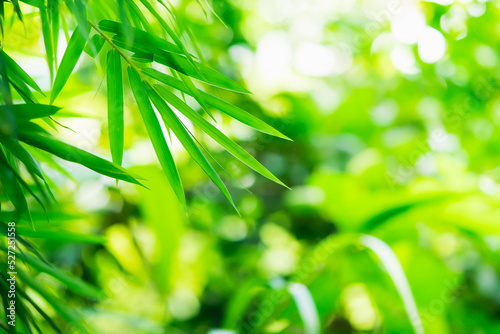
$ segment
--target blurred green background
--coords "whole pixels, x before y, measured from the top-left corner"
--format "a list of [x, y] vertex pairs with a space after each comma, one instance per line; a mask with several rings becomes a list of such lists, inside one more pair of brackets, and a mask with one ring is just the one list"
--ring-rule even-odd
[[[192, 129], [212, 153], [242, 215], [238, 215], [173, 137], [172, 148], [188, 199], [187, 216], [182, 210], [158, 165], [132, 95], [126, 96], [125, 118], [126, 128], [124, 165], [145, 178], [149, 190], [102, 177], [77, 165], [64, 164], [72, 177], [43, 166], [57, 185], [62, 209], [71, 215], [52, 216], [52, 223], [65, 230], [103, 235], [92, 244], [46, 239], [34, 240], [50, 261], [103, 289], [108, 297], [100, 301], [85, 300], [65, 290], [44, 273], [36, 279], [83, 315], [94, 333], [208, 333], [317, 333], [313, 322], [317, 311], [321, 333], [500, 333], [500, 193], [498, 185], [500, 174], [500, 62], [500, 2], [484, 0], [437, 0], [432, 2], [404, 0], [213, 0], [213, 7], [228, 27], [204, 12], [195, 0], [172, 1], [196, 39], [198, 45], [188, 44], [190, 50], [200, 49], [209, 66], [247, 86], [253, 95], [241, 95], [209, 87], [209, 92], [251, 112], [295, 141], [291, 142], [261, 134], [214, 111], [218, 127], [244, 147], [292, 189], [286, 189], [254, 173], [222, 150], [208, 137]], [[69, 113], [59, 121], [75, 131], [60, 129], [58, 137], [78, 147], [109, 158], [105, 87], [96, 90], [104, 75], [94, 59], [84, 57], [57, 102]], [[25, 27], [16, 21], [5, 36], [6, 49], [44, 90], [50, 88], [37, 16]], [[396, 286], [407, 280], [412, 293], [409, 298]], [[33, 213], [39, 227], [46, 224], [42, 214]], [[413, 299], [419, 312], [410, 312]], [[87, 116], [73, 119], [71, 112]], [[406, 275], [398, 276], [399, 263]]]

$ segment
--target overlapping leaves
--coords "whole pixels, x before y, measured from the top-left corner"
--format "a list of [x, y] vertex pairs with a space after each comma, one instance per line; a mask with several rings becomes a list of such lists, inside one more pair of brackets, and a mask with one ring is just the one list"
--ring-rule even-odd
[[[6, 52], [0, 50], [0, 177], [1, 201], [10, 201], [15, 211], [0, 211], [0, 222], [12, 220], [31, 223], [31, 228], [24, 226], [18, 232], [28, 237], [95, 243], [103, 242], [99, 237], [74, 234], [68, 231], [35, 230], [32, 202], [37, 201], [48, 220], [50, 208], [56, 199], [50, 186], [52, 182], [42, 168], [44, 162], [65, 173], [54, 157], [84, 166], [104, 176], [140, 185], [138, 179], [121, 166], [124, 154], [124, 103], [127, 93], [134, 98], [161, 166], [180, 203], [185, 207], [186, 203], [181, 180], [162, 126], [175, 135], [194, 160], [234, 206], [230, 193], [207, 157], [208, 153], [181, 120], [180, 115], [185, 116], [202, 132], [209, 136], [239, 160], [262, 175], [279, 184], [284, 184], [247, 152], [218, 129], [204, 114], [213, 119], [213, 110], [217, 110], [258, 131], [286, 139], [288, 138], [262, 121], [243, 110], [199, 89], [201, 83], [243, 94], [250, 93], [244, 87], [200, 62], [197, 57], [188, 52], [178, 28], [168, 17], [176, 11], [160, 1], [161, 6], [169, 11], [159, 11], [157, 3], [149, 0], [117, 0], [112, 7], [107, 2], [95, 7], [83, 0], [12, 0], [11, 4], [17, 18], [25, 24], [29, 16], [23, 16], [22, 9], [26, 5], [35, 7], [40, 19], [44, 50], [50, 75], [51, 91], [45, 93], [27, 72]], [[61, 108], [57, 107], [57, 98], [62, 94], [84, 52], [105, 67], [110, 147], [112, 162], [56, 139], [51, 130], [58, 128], [57, 115]], [[39, 330], [29, 305], [38, 312], [56, 332], [62, 332], [52, 320], [23, 290], [27, 287], [36, 292], [64, 319], [83, 331], [74, 312], [70, 311], [25, 270], [20, 268], [18, 274], [23, 283], [18, 292], [20, 299], [19, 314], [23, 322], [22, 328], [28, 332]], [[50, 265], [38, 254], [33, 246], [19, 235], [18, 240], [26, 251], [17, 254], [30, 269], [50, 275], [76, 293], [88, 298], [100, 298], [102, 294], [93, 287]], [[61, 59], [57, 59], [60, 28], [66, 36], [67, 46]], [[195, 110], [178, 95], [188, 94], [200, 105], [200, 112]], [[3, 0], [0, 15], [2, 38], [6, 21]], [[0, 290], [3, 301], [7, 286], [1, 285]], [[107, 17], [101, 13], [114, 13], [116, 8], [116, 17]], [[157, 70], [152, 64], [164, 66], [164, 71]], [[107, 19], [96, 21], [96, 14]]]

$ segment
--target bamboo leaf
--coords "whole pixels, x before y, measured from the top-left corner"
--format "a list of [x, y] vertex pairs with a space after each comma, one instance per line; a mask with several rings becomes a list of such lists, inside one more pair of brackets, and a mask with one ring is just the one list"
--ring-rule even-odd
[[123, 114], [124, 110], [123, 101], [123, 85], [122, 72], [121, 57], [117, 50], [114, 49], [108, 52], [107, 83], [108, 124], [109, 138], [112, 157], [113, 162], [118, 165], [122, 165], [124, 140], [124, 118]]
[[54, 266], [48, 264], [42, 261], [36, 257], [28, 253], [21, 256], [32, 268], [40, 272], [43, 272], [48, 274], [55, 278], [65, 285], [73, 291], [83, 296], [90, 298], [99, 299], [103, 298], [104, 295], [102, 291], [80, 279]]
[[183, 125], [174, 113], [153, 88], [147, 85], [149, 95], [153, 103], [156, 107], [166, 125], [170, 127], [183, 146], [195, 161], [204, 171], [221, 191], [231, 204], [236, 208], [231, 196], [226, 187], [218, 175], [202, 153], [190, 135], [186, 130]]
[[51, 26], [49, 20], [48, 11], [45, 6], [40, 9], [40, 15], [42, 27], [42, 32], [43, 36], [46, 55], [46, 59], [49, 69], [51, 82], [52, 82], [54, 73], [54, 56], [52, 38], [52, 34], [50, 28]]
[[43, 95], [43, 92], [33, 79], [6, 53], [4, 51], [0, 51], [1, 54], [6, 63], [6, 65], [10, 72], [14, 74], [27, 84], [29, 86]]
[[[203, 91], [199, 91], [202, 99], [209, 105], [223, 112], [229, 116], [261, 132], [265, 133], [288, 140], [292, 140], [263, 121], [243, 110], [231, 104], [217, 98]], [[189, 94], [189, 91], [181, 81], [151, 68], [146, 68], [141, 71], [151, 77], [167, 85], [185, 93]]]
[[65, 307], [59, 300], [51, 294], [37, 281], [31, 278], [31, 276], [26, 273], [22, 270], [18, 269], [18, 273], [23, 282], [34, 290], [44, 298], [63, 319], [75, 326], [80, 331], [85, 333], [87, 332], [82, 326], [79, 322], [77, 316], [72, 309]]
[[89, 26], [87, 18], [87, 7], [86, 0], [64, 0], [67, 6], [76, 19], [77, 23], [78, 23], [77, 30], [79, 30], [87, 42], [89, 38], [88, 34]]
[[123, 168], [111, 162], [80, 149], [52, 138], [48, 136], [37, 133], [22, 131], [19, 135], [20, 140], [32, 146], [36, 147], [52, 154], [62, 159], [79, 164], [106, 176], [113, 178], [140, 185], [142, 185], [136, 178]]
[[17, 121], [27, 121], [32, 119], [45, 117], [53, 115], [62, 108], [51, 105], [35, 104], [15, 104], [17, 105], [5, 106], [0, 106], [0, 110], [9, 109], [12, 111]]
[[59, 0], [48, 0], [48, 4], [49, 16], [51, 24], [52, 33], [52, 37], [54, 56], [54, 62], [56, 66], [56, 70], [57, 68], [57, 54], [59, 34]]
[[[11, 166], [2, 152], [0, 150], [0, 164], [2, 164], [4, 168], [5, 168], [12, 174], [19, 184], [23, 187], [31, 194], [44, 210], [46, 218], [47, 218], [45, 207], [43, 203], [24, 180], [18, 173], [16, 169], [15, 169]], [[31, 223], [32, 227], [34, 228], [33, 222], [30, 211], [28, 209], [27, 214], [18, 216], [17, 219], [25, 217], [27, 221]]]
[[34, 95], [32, 93], [26, 84], [22, 81], [16, 76], [14, 75], [9, 78], [9, 82], [16, 92], [20, 95], [23, 100], [27, 103], [33, 104], [38, 103], [38, 101]]
[[[205, 0], [206, 3], [210, 10], [217, 19], [227, 28], [228, 28], [226, 24], [214, 9], [212, 3], [211, 5], [210, 0]], [[201, 4], [200, 5], [201, 7]]]
[[0, 53], [0, 90], [4, 104], [11, 105], [12, 103], [12, 98], [9, 83], [8, 85], [9, 79], [9, 78], [7, 70], [7, 64], [5, 59], [4, 54]]
[[142, 63], [149, 63], [153, 62], [154, 58], [154, 54], [151, 53], [139, 52], [138, 53], [134, 53], [131, 57], [134, 61]]
[[195, 125], [212, 138], [230, 153], [255, 171], [269, 179], [277, 183], [286, 187], [286, 185], [284, 184], [247, 152], [205, 119], [193, 110], [180, 99], [161, 85], [156, 85], [154, 86], [157, 91], [165, 100], [191, 120]]
[[189, 93], [200, 105], [203, 110], [215, 121], [215, 119], [209, 109], [198, 90], [192, 81], [189, 77], [181, 73], [179, 73], [179, 75], [186, 88], [188, 89]]
[[97, 35], [92, 36], [89, 41], [85, 46], [84, 48], [84, 52], [90, 56], [90, 57], [95, 58], [103, 48], [105, 41], [102, 37], [96, 34]]
[[[0, 165], [0, 183], [2, 184], [3, 190], [9, 198], [16, 209], [17, 219], [22, 217], [32, 222], [27, 202], [21, 187], [13, 171], [5, 165], [7, 162], [4, 157], [1, 158]], [[2, 157], [4, 153], [0, 153]]]
[[58, 70], [54, 83], [50, 100], [50, 104], [52, 104], [63, 88], [70, 76], [83, 51], [89, 31], [90, 26], [87, 26], [86, 30], [86, 36], [82, 35], [81, 29], [75, 29], [69, 42]]
[[104, 244], [105, 240], [106, 240], [103, 236], [91, 234], [74, 233], [69, 231], [48, 229], [41, 229], [33, 230], [20, 227], [18, 229], [25, 237], [38, 239], [51, 240], [67, 243], [76, 243], [99, 244]]
[[43, 174], [40, 168], [35, 160], [27, 150], [15, 139], [11, 137], [5, 136], [0, 136], [0, 143], [4, 146], [18, 159], [24, 164], [29, 172], [38, 176], [43, 180], [44, 178]]
[[193, 66], [195, 66], [192, 57], [188, 51], [186, 50], [184, 45], [180, 40], [179, 38], [170, 27], [157, 11], [156, 11], [148, 0], [140, 0], [141, 2], [155, 18], [160, 24], [162, 27], [172, 39], [179, 49], [182, 50], [182, 53]]
[[140, 9], [137, 5], [133, 0], [125, 0], [132, 13], [130, 14], [138, 18], [144, 28], [147, 32], [151, 34], [155, 34], [156, 32], [145, 17]]
[[12, 0], [12, 3], [14, 7], [14, 10], [18, 16], [21, 22], [23, 22], [23, 14], [22, 14], [19, 2], [19, 0]]
[[117, 0], [116, 2], [118, 14], [118, 16], [121, 22], [121, 26], [124, 34], [126, 38], [129, 43], [132, 43], [134, 38], [133, 33], [132, 27], [129, 19], [127, 15], [125, 4], [123, 0]]
[[[153, 49], [158, 48], [169, 52], [181, 54], [183, 53], [182, 49], [178, 48], [178, 46], [160, 38], [156, 36], [136, 28], [132, 28], [134, 44], [133, 45], [139, 45], [143, 48], [140, 49], [148, 52], [148, 49]], [[109, 32], [113, 33], [122, 37], [124, 42], [128, 45], [132, 45], [130, 44], [126, 43], [126, 38], [122, 35], [124, 35], [123, 27], [120, 23], [108, 20], [101, 20], [98, 26], [102, 31]]]
[[113, 37], [113, 41], [116, 45], [134, 52], [153, 52], [155, 55], [155, 62], [162, 64], [188, 76], [216, 87], [241, 93], [250, 93], [249, 91], [234, 81], [212, 69], [198, 62], [190, 63], [186, 57], [159, 49], [152, 48], [139, 42], [134, 42], [134, 45], [127, 44], [125, 37], [122, 35], [117, 35]]
[[160, 163], [173, 190], [184, 208], [186, 208], [185, 196], [180, 178], [171, 153], [161, 129], [159, 122], [149, 100], [143, 83], [138, 72], [129, 66], [128, 69], [128, 74], [132, 90], [143, 119], [150, 138]]

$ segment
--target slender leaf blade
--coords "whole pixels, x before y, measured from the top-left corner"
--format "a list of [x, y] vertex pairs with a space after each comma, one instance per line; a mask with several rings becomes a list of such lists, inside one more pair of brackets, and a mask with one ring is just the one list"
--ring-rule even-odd
[[86, 44], [84, 48], [84, 52], [90, 56], [90, 57], [95, 58], [99, 53], [102, 49], [105, 43], [105, 41], [102, 37], [97, 34], [90, 38], [90, 41]]
[[43, 93], [41, 89], [31, 77], [6, 53], [4, 51], [0, 51], [6, 63], [7, 67], [11, 73], [13, 73], [16, 75], [29, 86], [43, 95]]
[[90, 153], [42, 134], [22, 131], [19, 135], [20, 140], [32, 146], [36, 147], [52, 154], [62, 159], [79, 164], [106, 176], [118, 179], [135, 184], [142, 185], [140, 182], [125, 169], [111, 162], [94, 155]]
[[62, 108], [51, 105], [38, 104], [34, 104], [30, 103], [31, 104], [19, 104], [8, 106], [0, 106], [0, 110], [10, 109], [13, 113], [18, 122], [21, 121], [27, 121], [32, 119], [45, 117], [53, 115]]
[[[200, 91], [200, 94], [207, 104], [221, 111], [231, 117], [250, 127], [254, 128], [255, 130], [288, 140], [292, 140], [263, 121], [252, 115], [240, 108], [222, 100], [205, 92]], [[146, 68], [141, 71], [151, 77], [167, 85], [187, 94], [190, 94], [186, 86], [179, 80], [151, 68]]]
[[152, 107], [141, 79], [138, 72], [129, 66], [128, 69], [128, 74], [132, 90], [142, 116], [145, 125], [160, 163], [167, 178], [177, 197], [185, 209], [186, 207], [185, 196], [180, 178], [171, 153], [163, 134], [158, 120]]
[[113, 162], [118, 165], [122, 164], [123, 157], [124, 135], [124, 122], [123, 87], [122, 70], [121, 57], [117, 50], [113, 49], [108, 54], [107, 81], [107, 94], [108, 116], [108, 127], [111, 153]]
[[49, 20], [48, 11], [46, 7], [42, 7], [40, 10], [40, 15], [42, 27], [42, 33], [44, 42], [46, 59], [49, 69], [51, 81], [52, 83], [54, 72], [54, 54], [53, 49], [52, 34], [50, 28], [51, 26]]
[[153, 88], [148, 85], [147, 87], [150, 98], [162, 117], [164, 121], [172, 130], [183, 146], [191, 156], [210, 178], [221, 191], [231, 204], [236, 208], [231, 196], [226, 187], [218, 175], [202, 153], [190, 135], [186, 130], [184, 126], [174, 113]]
[[255, 171], [269, 179], [277, 183], [286, 187], [286, 185], [282, 182], [269, 171], [247, 152], [218, 129], [184, 103], [180, 98], [176, 96], [161, 85], [156, 85], [154, 86], [157, 91], [164, 99], [188, 118], [198, 127], [223, 147], [230, 153]]
[[69, 78], [83, 51], [90, 29], [91, 28], [87, 25], [86, 31], [86, 36], [82, 34], [82, 29], [75, 29], [69, 42], [58, 70], [56, 76], [53, 87], [52, 92], [50, 99], [50, 104], [52, 104], [63, 88]]

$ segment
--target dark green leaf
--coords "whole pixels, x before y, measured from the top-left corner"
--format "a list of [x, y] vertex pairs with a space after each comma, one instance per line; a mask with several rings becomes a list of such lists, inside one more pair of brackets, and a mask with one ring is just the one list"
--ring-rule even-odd
[[134, 61], [142, 63], [149, 63], [153, 62], [154, 58], [154, 54], [151, 53], [139, 52], [138, 53], [134, 53], [131, 57]]
[[[31, 218], [30, 213], [27, 202], [21, 187], [14, 173], [11, 169], [6, 166], [7, 161], [4, 156], [0, 161], [0, 182], [6, 195], [7, 195], [16, 209], [17, 213], [17, 218], [18, 220], [21, 216], [31, 222]], [[3, 157], [3, 153], [0, 153]]]
[[4, 146], [18, 159], [24, 164], [29, 172], [36, 175], [42, 179], [44, 179], [43, 173], [35, 160], [27, 150], [15, 139], [11, 137], [5, 136], [0, 136], [0, 143]]
[[[132, 30], [134, 38], [134, 45], [136, 44], [141, 46], [141, 49], [148, 53], [148, 49], [154, 49], [158, 48], [170, 52], [175, 53], [182, 54], [182, 50], [177, 47], [176, 45], [171, 43], [156, 36], [136, 28], [133, 28]], [[103, 20], [99, 22], [99, 29], [119, 35], [123, 37], [123, 41], [127, 44], [122, 25], [120, 23], [108, 20]]]
[[52, 34], [50, 28], [51, 26], [49, 22], [48, 12], [46, 7], [42, 7], [40, 10], [41, 23], [45, 49], [46, 54], [45, 54], [47, 62], [49, 69], [51, 81], [52, 83], [54, 71], [54, 56], [52, 38]]
[[217, 186], [232, 205], [236, 208], [229, 192], [223, 182], [202, 153], [190, 135], [186, 130], [183, 125], [174, 113], [153, 88], [147, 85], [149, 95], [153, 103], [156, 107], [164, 121], [172, 130], [183, 146], [197, 163]]
[[180, 99], [164, 87], [159, 85], [154, 86], [157, 91], [165, 100], [182, 113], [204, 132], [212, 138], [234, 156], [251, 168], [260, 174], [281, 185], [286, 186], [277, 178], [263, 166], [253, 157], [247, 152], [201, 116], [193, 110]]
[[85, 53], [94, 58], [97, 56], [102, 49], [104, 45], [105, 41], [102, 37], [96, 34], [90, 38], [90, 41], [85, 45], [84, 50]]
[[14, 7], [14, 10], [18, 16], [21, 21], [23, 22], [23, 17], [19, 3], [19, 0], [12, 0], [12, 3]]
[[51, 24], [52, 34], [52, 38], [54, 54], [54, 62], [57, 69], [57, 54], [59, 34], [59, 0], [48, 0], [48, 4], [49, 16]]
[[214, 86], [228, 90], [243, 93], [251, 93], [237, 83], [214, 70], [198, 62], [189, 62], [187, 58], [183, 56], [158, 49], [154, 50], [146, 45], [143, 45], [138, 42], [134, 42], [134, 45], [127, 44], [125, 37], [121, 35], [118, 35], [112, 38], [116, 45], [127, 49], [134, 52], [154, 52], [155, 56], [154, 61], [169, 67], [177, 71], [193, 78]]
[[133, 32], [133, 28], [127, 15], [125, 4], [123, 0], [117, 0], [116, 2], [118, 14], [118, 16], [121, 22], [121, 26], [124, 34], [126, 38], [129, 43], [132, 43], [134, 38]]
[[0, 106], [0, 110], [9, 109], [13, 112], [15, 118], [19, 121], [27, 121], [32, 119], [45, 117], [53, 115], [62, 108], [51, 105], [35, 104], [15, 104], [17, 105], [5, 106]]
[[200, 105], [203, 110], [215, 121], [215, 119], [209, 109], [204, 100], [201, 96], [201, 94], [192, 81], [189, 77], [181, 73], [179, 73], [179, 75], [186, 88], [188, 89], [189, 93]]
[[156, 32], [145, 17], [140, 9], [135, 3], [133, 0], [125, 0], [132, 13], [131, 12], [131, 16], [133, 16], [137, 17], [146, 31], [151, 34], [155, 34]]
[[[200, 91], [200, 95], [205, 102], [215, 108], [225, 113], [231, 117], [259, 131], [278, 137], [289, 140], [290, 139], [266, 123], [243, 110], [235, 106], [209, 94], [202, 91]], [[155, 79], [172, 87], [185, 93], [189, 94], [189, 91], [181, 81], [151, 68], [144, 68], [142, 72]]]
[[129, 66], [128, 69], [128, 73], [131, 87], [135, 98], [154, 148], [160, 163], [174, 192], [184, 208], [186, 208], [185, 196], [180, 178], [171, 153], [164, 136], [159, 122], [149, 100], [143, 83], [138, 72]]
[[36, 83], [10, 56], [8, 56], [4, 51], [0, 51], [1, 54], [2, 52], [2, 56], [6, 63], [9, 72], [14, 74], [17, 76], [29, 86], [43, 95], [43, 93], [39, 86]]
[[121, 57], [117, 50], [114, 49], [108, 52], [107, 81], [107, 93], [108, 115], [108, 126], [110, 145], [113, 162], [119, 165], [121, 165], [123, 157], [124, 135], [124, 118], [123, 114], [124, 110], [123, 101], [123, 85], [122, 72]]
[[60, 158], [68, 161], [80, 164], [103, 175], [118, 179], [135, 184], [141, 185], [139, 181], [123, 168], [111, 162], [75, 147], [42, 134], [22, 131], [19, 135], [20, 140], [32, 146], [39, 148]]

